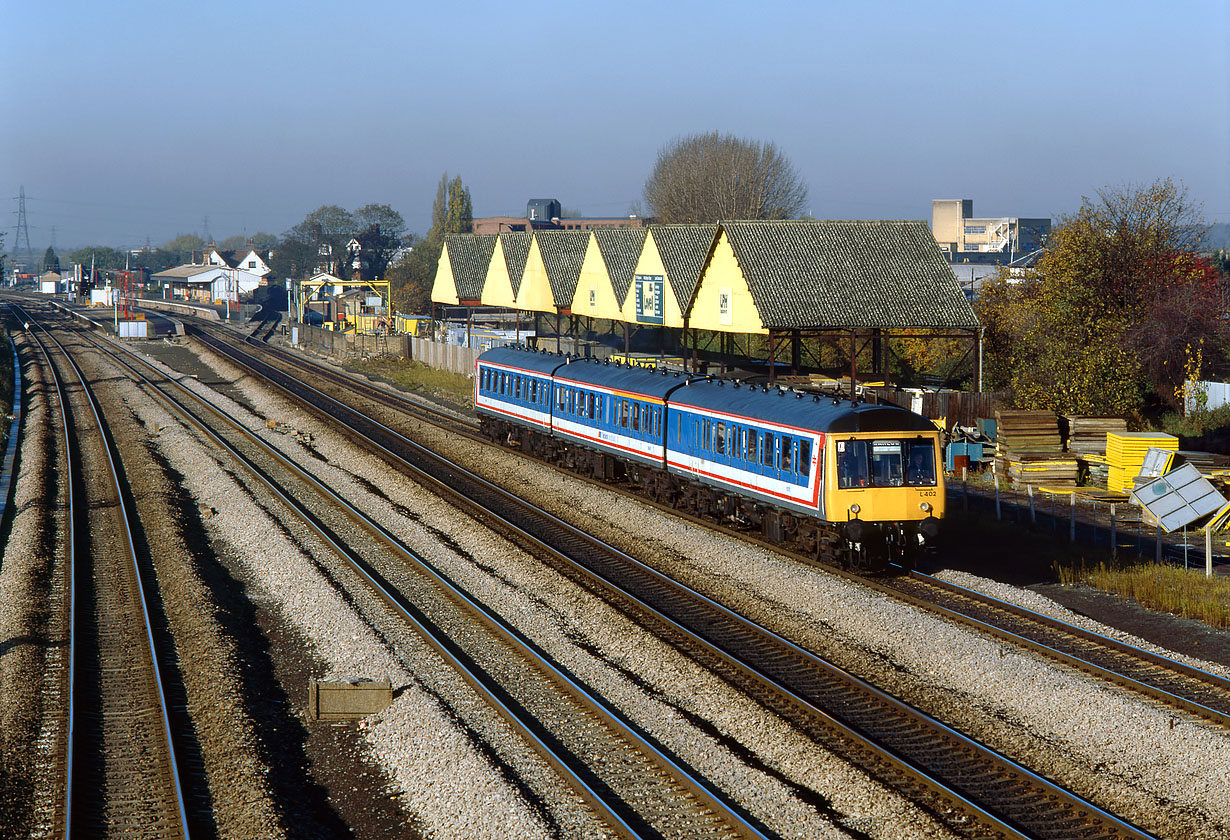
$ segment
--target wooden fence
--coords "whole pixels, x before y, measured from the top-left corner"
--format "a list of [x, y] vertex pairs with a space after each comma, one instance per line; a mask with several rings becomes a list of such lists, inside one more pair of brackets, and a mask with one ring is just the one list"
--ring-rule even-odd
[[[936, 392], [924, 391], [921, 395], [921, 415], [933, 419], [944, 418], [946, 430], [951, 430], [954, 425], [974, 426], [977, 418], [991, 418], [995, 416], [992, 409], [994, 394], [990, 392], [977, 393], [973, 392], [947, 391]], [[891, 388], [868, 388], [881, 403], [891, 403], [913, 410], [915, 393]]]

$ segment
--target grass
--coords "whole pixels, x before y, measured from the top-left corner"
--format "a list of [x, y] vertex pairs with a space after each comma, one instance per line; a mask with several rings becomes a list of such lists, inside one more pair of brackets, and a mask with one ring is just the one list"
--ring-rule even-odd
[[430, 367], [421, 363], [398, 358], [383, 357], [359, 361], [351, 361], [344, 363], [347, 369], [405, 390], [433, 397], [459, 406], [470, 407], [473, 395], [473, 381], [465, 376]]
[[1216, 628], [1230, 628], [1230, 578], [1222, 576], [1205, 577], [1203, 566], [1188, 571], [1176, 566], [1140, 561], [1136, 556], [1112, 558], [1107, 547], [1068, 542], [1066, 527], [1057, 536], [1047, 529], [1030, 530], [1011, 521], [997, 521], [992, 514], [965, 516], [950, 506], [942, 552], [947, 566], [987, 576], [987, 556], [993, 556], [997, 569], [989, 575], [1019, 586], [1051, 579], [1068, 586], [1081, 584], [1133, 600], [1146, 608], [1204, 622]]
[[1215, 627], [1230, 628], [1230, 579], [1218, 576], [1206, 577], [1203, 570], [1186, 570], [1172, 566], [1147, 563], [1118, 564], [1109, 562], [1100, 562], [1093, 566], [1059, 566], [1060, 581], [1065, 584], [1086, 583], [1102, 590], [1133, 599], [1146, 608], [1203, 621]]

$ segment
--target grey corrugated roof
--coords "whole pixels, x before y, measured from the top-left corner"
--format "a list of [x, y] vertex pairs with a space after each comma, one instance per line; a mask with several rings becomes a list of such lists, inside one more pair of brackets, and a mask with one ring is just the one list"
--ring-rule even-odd
[[554, 230], [552, 231], [537, 231], [533, 234], [539, 244], [539, 248], [548, 277], [555, 306], [560, 307], [570, 307], [575, 293], [590, 234], [588, 231], [574, 231]]
[[634, 272], [642, 250], [647, 229], [643, 228], [607, 228], [593, 229], [593, 233], [615, 293], [617, 303], [622, 306], [633, 280]]
[[462, 301], [476, 301], [480, 299], [488, 267], [494, 250], [496, 234], [451, 234], [445, 237], [449, 260], [458, 297]]
[[759, 221], [722, 223], [765, 327], [784, 329], [815, 328], [976, 328], [980, 323], [924, 221]]
[[693, 224], [665, 225], [653, 224], [648, 227], [652, 231], [672, 289], [681, 310], [686, 313], [719, 225], [714, 224]]
[[498, 234], [500, 239], [511, 283], [514, 297], [519, 292], [519, 288], [524, 272], [532, 239], [532, 232], [506, 232]]

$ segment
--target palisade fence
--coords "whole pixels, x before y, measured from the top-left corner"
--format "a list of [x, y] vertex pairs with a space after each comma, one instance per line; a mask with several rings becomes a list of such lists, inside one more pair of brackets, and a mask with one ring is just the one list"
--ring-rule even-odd
[[301, 324], [293, 324], [291, 330], [296, 331], [299, 345], [307, 349], [339, 360], [392, 356], [415, 360], [432, 367], [463, 375], [472, 375], [477, 357], [482, 349], [441, 343], [408, 335], [361, 335], [349, 334]]
[[1169, 534], [1142, 518], [1140, 507], [1130, 501], [1113, 502], [1085, 497], [1069, 492], [1052, 492], [1037, 487], [1015, 488], [1001, 487], [990, 470], [963, 477], [961, 473], [947, 477], [947, 511], [949, 517], [992, 517], [1039, 532], [1052, 534], [1057, 541], [1085, 544], [1123, 560], [1166, 562], [1194, 569], [1216, 569], [1228, 564], [1224, 534], [1208, 543], [1203, 529], [1179, 529]]

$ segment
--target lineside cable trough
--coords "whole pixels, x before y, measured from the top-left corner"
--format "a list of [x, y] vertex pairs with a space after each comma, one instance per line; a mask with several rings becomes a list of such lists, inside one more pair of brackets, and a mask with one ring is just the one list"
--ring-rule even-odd
[[312, 720], [325, 721], [350, 720], [366, 717], [384, 710], [392, 703], [392, 690], [390, 679], [374, 680], [362, 678], [327, 681], [312, 678], [309, 684], [308, 714]]

